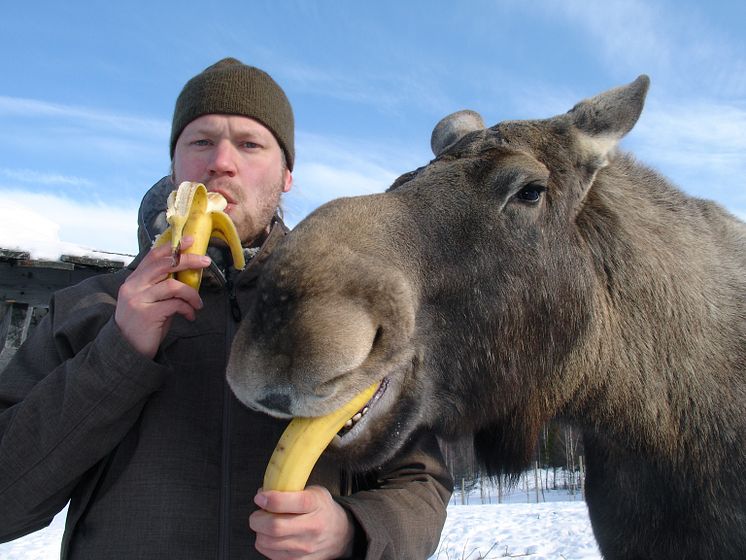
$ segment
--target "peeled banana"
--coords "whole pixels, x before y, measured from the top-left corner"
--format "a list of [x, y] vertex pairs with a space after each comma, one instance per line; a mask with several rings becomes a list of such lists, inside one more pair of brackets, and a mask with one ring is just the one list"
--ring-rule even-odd
[[[155, 240], [155, 247], [170, 243], [176, 263], [182, 253], [205, 255], [210, 238], [215, 237], [225, 242], [230, 249], [234, 266], [238, 269], [244, 268], [245, 261], [240, 239], [231, 218], [223, 212], [228, 203], [221, 194], [212, 192], [208, 193], [205, 186], [201, 183], [184, 181], [180, 184], [176, 190], [170, 193], [167, 202], [166, 219], [170, 226]], [[176, 272], [176, 279], [198, 290], [201, 282], [202, 269], [189, 269]], [[181, 251], [181, 240], [184, 235], [191, 235], [194, 239], [193, 243], [186, 251]]]
[[340, 408], [326, 415], [318, 417], [297, 417], [292, 420], [280, 438], [266, 468], [263, 484], [263, 490], [300, 491], [304, 489], [311, 472], [319, 457], [345, 423], [372, 398], [381, 383], [377, 381]]

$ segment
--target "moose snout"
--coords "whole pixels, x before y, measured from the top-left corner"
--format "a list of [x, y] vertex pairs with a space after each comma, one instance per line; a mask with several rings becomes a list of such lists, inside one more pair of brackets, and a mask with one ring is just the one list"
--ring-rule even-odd
[[285, 246], [269, 260], [260, 280], [255, 304], [243, 321], [234, 341], [227, 377], [236, 396], [250, 407], [279, 416], [303, 416], [324, 414], [338, 407], [359, 391], [385, 376], [385, 363], [406, 345], [413, 333], [415, 320], [415, 304], [411, 286], [402, 273], [394, 268], [374, 264], [362, 255], [336, 246], [334, 255], [321, 263], [304, 261], [305, 252]]

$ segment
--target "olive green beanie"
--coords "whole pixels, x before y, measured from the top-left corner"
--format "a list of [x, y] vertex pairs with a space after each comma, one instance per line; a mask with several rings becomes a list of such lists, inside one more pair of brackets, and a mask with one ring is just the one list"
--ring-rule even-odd
[[285, 153], [288, 169], [292, 171], [294, 160], [294, 119], [292, 109], [286, 95], [276, 82], [265, 72], [257, 68], [245, 64], [234, 58], [224, 58], [206, 69], [188, 81], [177, 99], [173, 117], [170, 145], [170, 155], [173, 160], [176, 143], [184, 128], [193, 120], [203, 115], [214, 114], [240, 115], [255, 119], [260, 122], [272, 132]]

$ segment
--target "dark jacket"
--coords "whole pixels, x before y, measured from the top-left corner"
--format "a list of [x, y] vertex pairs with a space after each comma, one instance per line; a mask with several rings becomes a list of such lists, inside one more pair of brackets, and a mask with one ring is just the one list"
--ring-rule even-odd
[[[260, 558], [248, 521], [267, 461], [286, 423], [247, 409], [238, 402], [226, 384], [224, 373], [233, 335], [243, 312], [250, 306], [258, 270], [274, 244], [285, 234], [279, 222], [244, 271], [223, 274], [213, 270], [200, 291], [205, 305], [193, 323], [177, 316], [154, 361], [141, 356], [122, 338], [113, 317], [119, 287], [139, 261], [114, 274], [99, 276], [54, 294], [48, 314], [0, 375], [0, 541], [8, 541], [45, 526], [70, 501], [62, 551], [62, 559]], [[433, 436], [422, 433], [394, 461], [372, 472], [355, 475], [322, 458], [308, 483], [324, 485], [356, 519], [358, 557], [401, 559], [427, 558], [436, 548], [451, 490], [451, 481]]]

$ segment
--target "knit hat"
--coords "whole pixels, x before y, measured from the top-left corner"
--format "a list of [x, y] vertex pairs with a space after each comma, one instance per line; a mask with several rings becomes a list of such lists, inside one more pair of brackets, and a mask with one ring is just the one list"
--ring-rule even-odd
[[173, 160], [176, 143], [184, 128], [193, 120], [203, 115], [214, 114], [240, 115], [255, 119], [260, 122], [272, 132], [286, 156], [288, 169], [292, 171], [294, 160], [294, 119], [292, 109], [286, 95], [276, 82], [265, 72], [255, 67], [249, 66], [234, 58], [224, 58], [206, 69], [188, 81], [177, 98], [173, 118], [170, 145], [170, 155]]

